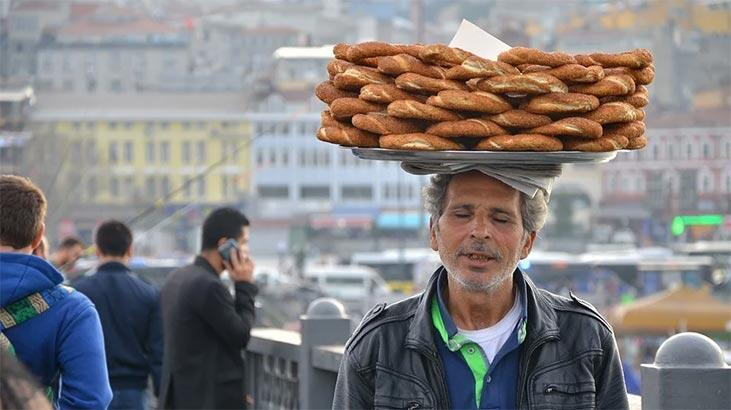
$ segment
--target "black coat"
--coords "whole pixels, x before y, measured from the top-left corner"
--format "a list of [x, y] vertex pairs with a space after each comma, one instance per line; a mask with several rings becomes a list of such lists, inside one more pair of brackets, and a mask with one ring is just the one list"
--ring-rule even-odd
[[163, 287], [161, 298], [165, 342], [162, 383], [160, 395], [160, 408], [209, 409], [245, 408], [243, 349], [247, 346], [254, 321], [254, 298], [258, 290], [253, 283], [235, 283], [235, 298], [231, 295], [215, 271], [205, 259], [198, 256], [192, 265], [181, 268], [170, 274]]
[[[625, 409], [629, 408], [620, 361], [612, 330], [605, 320], [590, 304], [573, 296], [566, 298], [538, 289], [526, 275], [528, 315], [525, 345], [521, 352], [517, 397], [517, 407], [533, 409], [573, 408]], [[425, 292], [391, 306], [379, 305], [369, 312], [347, 343], [337, 380], [332, 409], [391, 408], [451, 408], [443, 369], [438, 355], [429, 306], [436, 291], [437, 270], [432, 277]], [[522, 271], [516, 270], [514, 275], [523, 275]]]

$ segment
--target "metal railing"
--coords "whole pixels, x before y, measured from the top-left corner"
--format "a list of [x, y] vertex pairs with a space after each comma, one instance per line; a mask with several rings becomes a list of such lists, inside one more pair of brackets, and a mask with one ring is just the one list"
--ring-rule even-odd
[[[246, 352], [247, 364], [246, 374], [247, 391], [250, 398], [249, 408], [262, 409], [322, 409], [331, 408], [337, 373], [344, 349], [344, 344], [351, 332], [350, 322], [341, 303], [330, 297], [314, 301], [300, 320], [301, 332], [262, 328], [254, 329]], [[731, 367], [725, 364], [722, 350], [713, 340], [701, 334], [686, 332], [674, 336], [665, 341], [658, 350], [654, 364], [642, 364], [642, 397], [630, 394], [630, 409], [731, 409]]]

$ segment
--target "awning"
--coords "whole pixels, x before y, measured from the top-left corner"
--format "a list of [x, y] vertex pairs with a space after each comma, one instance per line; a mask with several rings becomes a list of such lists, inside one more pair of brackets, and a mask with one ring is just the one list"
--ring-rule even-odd
[[428, 226], [429, 216], [424, 214], [421, 215], [415, 212], [405, 212], [401, 213], [397, 212], [384, 212], [379, 215], [377, 219], [376, 225], [379, 229], [390, 230], [402, 229], [413, 230], [421, 229], [421, 227]]
[[309, 224], [311, 228], [316, 230], [327, 229], [371, 229], [373, 222], [373, 217], [368, 214], [333, 215], [331, 214], [316, 214], [309, 217]]

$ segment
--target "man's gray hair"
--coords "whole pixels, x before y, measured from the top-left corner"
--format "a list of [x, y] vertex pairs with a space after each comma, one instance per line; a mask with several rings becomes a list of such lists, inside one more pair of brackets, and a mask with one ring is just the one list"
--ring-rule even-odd
[[[543, 226], [546, 220], [548, 211], [548, 199], [542, 190], [538, 190], [535, 196], [531, 198], [525, 193], [520, 192], [521, 216], [524, 231], [528, 233], [533, 232], [538, 232]], [[426, 210], [430, 215], [433, 224], [442, 215], [447, 189], [453, 175], [449, 174], [436, 174], [430, 178], [430, 183], [423, 188], [423, 194]]]

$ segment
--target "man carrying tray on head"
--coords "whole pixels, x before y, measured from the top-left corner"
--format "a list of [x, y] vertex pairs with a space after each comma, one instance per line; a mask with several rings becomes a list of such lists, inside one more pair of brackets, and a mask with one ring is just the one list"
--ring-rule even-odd
[[628, 403], [619, 356], [612, 329], [594, 307], [571, 294], [569, 299], [538, 288], [517, 266], [530, 252], [537, 234], [545, 222], [551, 184], [560, 173], [561, 165], [512, 166], [461, 164], [436, 165], [404, 164], [403, 168], [412, 173], [437, 173], [424, 191], [425, 205], [430, 214], [430, 245], [439, 254], [443, 265], [434, 272], [424, 292], [390, 306], [378, 305], [370, 311], [347, 343], [337, 380], [333, 409], [364, 408], [628, 408]]

